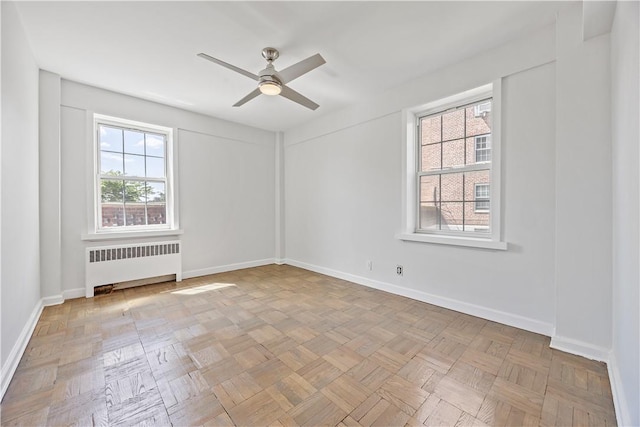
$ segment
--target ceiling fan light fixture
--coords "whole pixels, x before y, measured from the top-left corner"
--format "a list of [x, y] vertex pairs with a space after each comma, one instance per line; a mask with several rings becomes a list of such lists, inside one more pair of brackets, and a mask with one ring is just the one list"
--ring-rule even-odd
[[259, 83], [259, 89], [261, 93], [266, 95], [273, 96], [278, 95], [282, 92], [282, 87], [280, 83], [274, 80], [267, 80]]

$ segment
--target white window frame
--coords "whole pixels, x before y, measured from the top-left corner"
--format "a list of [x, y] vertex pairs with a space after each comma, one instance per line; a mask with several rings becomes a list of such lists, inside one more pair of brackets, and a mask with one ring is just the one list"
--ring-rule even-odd
[[[479, 135], [474, 137], [474, 155], [475, 159], [474, 159], [476, 164], [481, 163], [491, 162], [491, 134], [487, 134], [483, 135]], [[489, 160], [478, 160], [478, 142], [480, 138], [485, 138], [486, 148], [479, 149], [488, 153]]]
[[[501, 155], [500, 151], [502, 95], [501, 90], [501, 78], [492, 83], [425, 104], [406, 109], [402, 111], [402, 202], [402, 218], [401, 227], [402, 231], [396, 234], [396, 238], [406, 241], [441, 244], [500, 250], [507, 250], [507, 244], [502, 238], [502, 229], [501, 216], [502, 206], [500, 198], [501, 190], [500, 178], [501, 174]], [[485, 236], [477, 236], [467, 232], [433, 232], [417, 231], [419, 197], [416, 176], [418, 172], [418, 118], [427, 115], [474, 103], [492, 97], [492, 162], [490, 172], [490, 233]]]
[[[474, 187], [474, 212], [479, 213], [489, 213], [491, 209], [490, 200], [490, 195], [491, 185], [488, 183], [476, 183]], [[478, 187], [489, 187], [489, 194], [487, 197], [483, 197], [479, 198], [478, 195]], [[478, 208], [478, 202], [489, 202], [489, 208]]]
[[[182, 234], [178, 224], [177, 193], [177, 187], [174, 170], [176, 162], [174, 144], [174, 136], [175, 132], [173, 128], [137, 121], [99, 114], [87, 113], [91, 124], [90, 129], [91, 135], [90, 139], [93, 146], [91, 164], [92, 187], [90, 193], [90, 223], [88, 229], [88, 233], [81, 236], [82, 240], [94, 241], [109, 239], [164, 236]], [[165, 189], [166, 211], [166, 224], [157, 224], [137, 226], [108, 227], [102, 227], [101, 200], [100, 146], [98, 131], [98, 125], [105, 125], [164, 135], [166, 139], [165, 150]]]

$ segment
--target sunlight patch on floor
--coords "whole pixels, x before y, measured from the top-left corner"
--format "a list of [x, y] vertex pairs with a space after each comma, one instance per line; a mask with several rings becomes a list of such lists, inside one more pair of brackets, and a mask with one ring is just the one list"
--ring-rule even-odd
[[227, 283], [213, 283], [211, 284], [202, 285], [190, 288], [182, 289], [170, 292], [173, 294], [188, 295], [193, 295], [205, 292], [212, 291], [228, 287], [236, 286], [235, 284]]

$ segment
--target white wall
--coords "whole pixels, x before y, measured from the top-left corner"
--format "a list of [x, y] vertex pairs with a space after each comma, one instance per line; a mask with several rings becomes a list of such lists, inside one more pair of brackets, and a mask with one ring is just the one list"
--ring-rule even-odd
[[[551, 335], [555, 316], [554, 258], [555, 166], [554, 145], [555, 101], [554, 30], [548, 28], [527, 38], [432, 74], [335, 115], [322, 118], [285, 133], [285, 154], [286, 256], [294, 264], [349, 278], [355, 281]], [[401, 109], [421, 104], [490, 82], [503, 76], [503, 165], [504, 234], [509, 244], [508, 252], [400, 241], [393, 236], [401, 230], [401, 194], [402, 170]], [[398, 277], [395, 272], [397, 263], [404, 266], [404, 277]], [[373, 271], [367, 271], [366, 260], [373, 261]]]
[[614, 392], [619, 417], [624, 425], [640, 425], [640, 226], [639, 190], [640, 186], [639, 162], [640, 150], [639, 100], [640, 58], [639, 2], [618, 2], [611, 37], [612, 95], [613, 189], [613, 347], [612, 353], [613, 385], [619, 387]]
[[40, 208], [40, 254], [41, 294], [46, 297], [48, 303], [57, 303], [62, 302], [61, 294], [62, 289], [61, 252], [61, 183], [60, 174], [61, 170], [60, 145], [60, 76], [40, 69], [39, 78], [39, 154], [40, 192], [39, 196]]
[[611, 211], [611, 158], [609, 34], [583, 41], [583, 22], [579, 3], [560, 13], [557, 21], [556, 142], [556, 284], [557, 291], [556, 334], [551, 346], [606, 361], [611, 344], [611, 280], [612, 273], [611, 252], [612, 248]]
[[[81, 241], [81, 235], [88, 232], [87, 188], [91, 188], [91, 174], [86, 168], [90, 166], [92, 143], [87, 127], [92, 121], [91, 112], [176, 128], [177, 174], [180, 226], [185, 232], [180, 238], [183, 243], [183, 272], [185, 277], [200, 275], [256, 264], [273, 262], [275, 243], [275, 173], [274, 169], [275, 133], [244, 126], [69, 81], [62, 80], [61, 137], [62, 273], [63, 293], [76, 295], [78, 289], [84, 289], [84, 259], [86, 246], [106, 243]], [[167, 237], [143, 240], [167, 240]]]
[[[570, 5], [560, 12], [557, 25], [376, 96], [343, 111], [320, 118], [285, 133], [285, 180], [286, 258], [295, 264], [552, 336], [552, 345], [605, 361], [611, 344], [611, 187], [609, 35], [582, 42], [581, 4]], [[507, 252], [398, 241], [393, 237], [401, 228], [401, 109], [417, 106], [503, 77], [503, 163], [502, 168], [503, 234], [509, 245]], [[395, 264], [404, 265], [404, 277], [395, 276]], [[373, 260], [373, 271], [366, 270], [366, 260]]]
[[273, 140], [266, 139], [264, 143], [235, 140], [181, 129], [179, 133], [180, 179], [180, 198], [181, 220], [185, 233], [182, 239], [184, 243], [183, 269], [190, 276], [198, 276], [215, 272], [221, 266], [228, 266], [238, 263], [258, 261], [273, 263], [275, 243], [275, 196], [274, 149]]
[[8, 360], [19, 343], [25, 327], [39, 305], [40, 295], [39, 255], [38, 148], [38, 70], [14, 4], [3, 0], [2, 5], [2, 47], [1, 51], [2, 71], [2, 130], [1, 193], [1, 295], [1, 358], [3, 391], [12, 360]]

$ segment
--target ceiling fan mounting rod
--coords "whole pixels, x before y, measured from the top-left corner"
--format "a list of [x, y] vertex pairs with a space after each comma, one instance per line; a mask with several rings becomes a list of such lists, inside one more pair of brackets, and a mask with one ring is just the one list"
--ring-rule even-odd
[[278, 58], [279, 56], [279, 51], [276, 49], [272, 47], [265, 47], [262, 51], [262, 55], [267, 61], [272, 62]]

